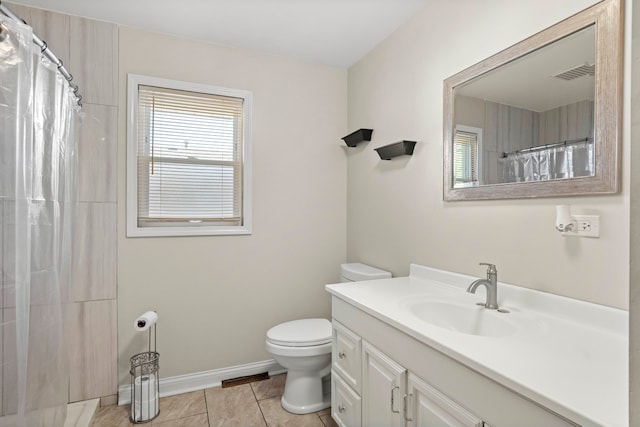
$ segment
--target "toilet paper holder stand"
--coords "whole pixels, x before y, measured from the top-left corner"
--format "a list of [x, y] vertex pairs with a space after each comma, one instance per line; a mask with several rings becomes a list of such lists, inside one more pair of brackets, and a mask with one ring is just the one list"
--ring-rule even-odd
[[157, 417], [160, 411], [159, 404], [159, 354], [157, 351], [157, 326], [154, 322], [148, 329], [148, 351], [143, 352], [133, 355], [130, 359], [131, 365], [130, 369], [131, 383], [131, 414], [130, 419], [132, 423], [145, 423], [150, 421]]

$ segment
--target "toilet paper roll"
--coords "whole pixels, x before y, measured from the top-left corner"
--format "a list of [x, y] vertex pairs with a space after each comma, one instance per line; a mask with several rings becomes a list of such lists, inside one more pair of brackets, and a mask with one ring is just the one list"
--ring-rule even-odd
[[135, 320], [134, 329], [137, 331], [145, 331], [150, 327], [157, 322], [158, 316], [156, 312], [152, 311], [147, 311], [140, 316]]
[[156, 380], [156, 376], [153, 374], [141, 376], [135, 378], [131, 409], [131, 419], [139, 422], [151, 420], [157, 416], [159, 411], [158, 400], [158, 392]]

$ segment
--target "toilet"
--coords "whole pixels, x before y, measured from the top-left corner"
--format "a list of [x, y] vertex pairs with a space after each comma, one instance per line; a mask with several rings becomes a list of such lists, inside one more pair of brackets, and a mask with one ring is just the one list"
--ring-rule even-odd
[[[268, 330], [266, 335], [266, 349], [281, 366], [287, 369], [287, 375], [284, 392], [281, 399], [281, 405], [286, 411], [296, 414], [305, 414], [315, 412], [330, 407], [330, 400], [329, 387], [323, 386], [330, 373], [331, 367], [332, 327], [330, 320], [319, 318], [310, 318], [290, 321], [279, 324]], [[341, 264], [341, 282], [348, 282], [391, 278], [391, 273], [360, 263]]]

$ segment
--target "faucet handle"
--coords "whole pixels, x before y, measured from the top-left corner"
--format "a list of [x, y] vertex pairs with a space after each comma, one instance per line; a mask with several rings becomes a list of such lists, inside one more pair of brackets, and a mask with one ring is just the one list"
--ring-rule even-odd
[[487, 274], [497, 274], [497, 270], [495, 265], [494, 264], [481, 262], [479, 265], [483, 265], [487, 266]]

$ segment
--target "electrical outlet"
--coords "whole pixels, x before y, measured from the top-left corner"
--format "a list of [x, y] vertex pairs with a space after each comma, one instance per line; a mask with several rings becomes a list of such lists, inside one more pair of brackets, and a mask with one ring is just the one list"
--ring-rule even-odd
[[591, 222], [588, 220], [580, 220], [582, 221], [577, 221], [577, 227], [579, 232], [587, 232], [591, 231]]
[[588, 237], [599, 238], [599, 215], [572, 215], [572, 219], [576, 225], [574, 230], [567, 232], [562, 233], [563, 236], [578, 237]]

